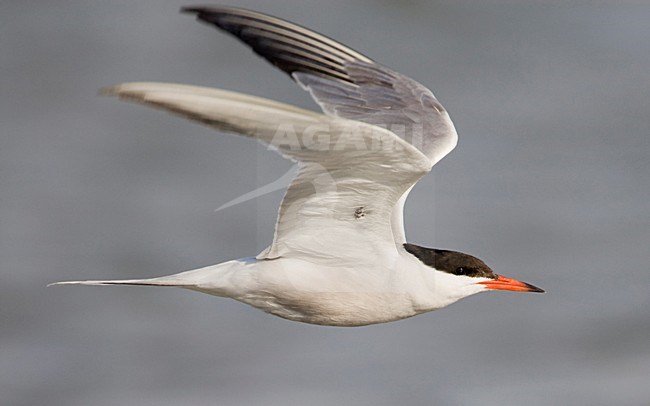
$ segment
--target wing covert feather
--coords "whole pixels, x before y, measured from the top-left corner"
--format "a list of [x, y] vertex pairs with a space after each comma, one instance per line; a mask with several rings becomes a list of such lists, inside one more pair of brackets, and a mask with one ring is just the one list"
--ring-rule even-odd
[[276, 150], [287, 158], [300, 162], [300, 170], [287, 191], [280, 208], [273, 243], [258, 257], [271, 259], [281, 256], [320, 258], [324, 261], [336, 258], [343, 261], [348, 254], [352, 263], [360, 258], [354, 256], [372, 250], [379, 256], [389, 257], [397, 255], [391, 224], [391, 211], [400, 197], [422, 176], [431, 169], [430, 159], [389, 131], [369, 124], [316, 113], [274, 101], [221, 90], [165, 83], [127, 83], [104, 90], [105, 94], [114, 95], [126, 100], [166, 110], [226, 132], [252, 137]]

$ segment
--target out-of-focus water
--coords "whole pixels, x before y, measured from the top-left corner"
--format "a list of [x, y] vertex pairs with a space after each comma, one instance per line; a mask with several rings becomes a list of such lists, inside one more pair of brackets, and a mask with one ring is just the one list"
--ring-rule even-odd
[[177, 12], [182, 4], [172, 1], [4, 1], [0, 15], [0, 400], [3, 405], [325, 405], [463, 404], [470, 405], [547, 405], [553, 404], [644, 405], [650, 401], [650, 273], [648, 268], [650, 232], [650, 3], [629, 1], [563, 2], [459, 1], [393, 3], [386, 1], [320, 1], [230, 2], [284, 17], [320, 31], [429, 86], [449, 110], [461, 137], [458, 148], [415, 187], [405, 209], [410, 242], [473, 253], [497, 271], [545, 287], [547, 295], [494, 293], [475, 296], [443, 310], [396, 323], [351, 329], [316, 327], [283, 321], [232, 301], [173, 289], [61, 287], [45, 289], [46, 283], [67, 279], [145, 277], [167, 274], [257, 253], [270, 242], [280, 192], [215, 213], [218, 206], [282, 175], [290, 164], [249, 140], [222, 136], [208, 129], [150, 109], [95, 96], [98, 88], [126, 81], [167, 81], [220, 87], [316, 108], [305, 92], [234, 40]]

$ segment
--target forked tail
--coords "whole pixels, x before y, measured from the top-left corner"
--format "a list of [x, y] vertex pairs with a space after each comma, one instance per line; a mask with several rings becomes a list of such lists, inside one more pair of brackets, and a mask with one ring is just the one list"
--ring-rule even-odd
[[146, 286], [157, 286], [180, 287], [191, 287], [195, 286], [195, 283], [189, 281], [171, 277], [156, 277], [158, 278], [119, 280], [96, 280], [74, 281], [65, 281], [48, 284], [47, 286], [62, 285], [93, 285], [97, 286], [108, 285], [123, 285]]
[[165, 276], [143, 279], [105, 280], [66, 281], [53, 283], [46, 286], [61, 285], [93, 285], [97, 286], [108, 285], [164, 286], [171, 287], [177, 287], [200, 291], [219, 296], [227, 296], [235, 289], [237, 284], [234, 280], [241, 281], [245, 279], [246, 272], [242, 272], [247, 268], [253, 266], [256, 262], [254, 258], [242, 258], [202, 268]]

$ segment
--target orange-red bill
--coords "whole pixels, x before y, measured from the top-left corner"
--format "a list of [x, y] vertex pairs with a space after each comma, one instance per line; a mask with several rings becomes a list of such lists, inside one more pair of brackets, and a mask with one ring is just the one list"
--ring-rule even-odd
[[497, 290], [503, 290], [523, 292], [529, 292], [544, 293], [544, 290], [530, 284], [516, 280], [516, 279], [506, 277], [498, 274], [496, 279], [487, 281], [479, 282], [479, 284], [485, 285], [488, 289]]

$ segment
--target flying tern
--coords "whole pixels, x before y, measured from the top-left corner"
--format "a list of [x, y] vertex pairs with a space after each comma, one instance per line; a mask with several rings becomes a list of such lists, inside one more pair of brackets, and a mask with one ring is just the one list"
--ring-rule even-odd
[[304, 27], [259, 12], [224, 6], [191, 6], [181, 10], [196, 15], [197, 19], [232, 34], [307, 90], [325, 113], [321, 114], [267, 99], [222, 90], [169, 83], [126, 83], [105, 89], [103, 93], [168, 111], [225, 132], [253, 138], [299, 164], [299, 170], [287, 190], [280, 207], [272, 243], [256, 257], [244, 258], [167, 276], [146, 279], [75, 281], [55, 283], [91, 285], [140, 285], [177, 287], [234, 299], [271, 314], [294, 321], [330, 326], [360, 326], [393, 321], [439, 309], [470, 295], [489, 290], [544, 292], [535, 286], [494, 273], [481, 259], [460, 252], [428, 248], [406, 242], [403, 221], [403, 205], [413, 185], [457, 145], [457, 133], [447, 112], [429, 89], [348, 47]]

